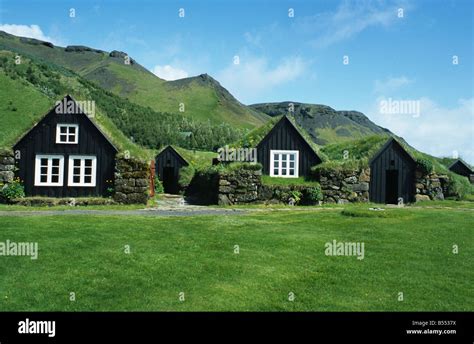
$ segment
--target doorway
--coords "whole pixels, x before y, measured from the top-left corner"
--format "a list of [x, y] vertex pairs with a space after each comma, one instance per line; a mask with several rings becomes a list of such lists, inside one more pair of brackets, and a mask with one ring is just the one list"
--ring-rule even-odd
[[386, 189], [385, 187], [386, 192], [385, 203], [388, 204], [398, 204], [398, 170], [386, 170]]
[[165, 193], [169, 193], [172, 194], [177, 193], [178, 190], [177, 179], [175, 175], [174, 167], [164, 167], [163, 170], [163, 186]]

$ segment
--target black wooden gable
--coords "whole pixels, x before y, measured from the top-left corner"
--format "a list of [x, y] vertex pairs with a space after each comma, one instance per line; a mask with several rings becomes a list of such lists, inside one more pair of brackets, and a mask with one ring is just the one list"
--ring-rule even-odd
[[[15, 156], [18, 169], [17, 176], [24, 182], [25, 192], [28, 196], [39, 195], [53, 197], [76, 197], [99, 196], [107, 194], [107, 190], [113, 186], [115, 163], [115, 157], [117, 150], [110, 140], [106, 136], [87, 115], [70, 95], [67, 95], [56, 105], [14, 145]], [[63, 161], [59, 174], [63, 180], [58, 184], [38, 184], [35, 178], [39, 174], [37, 167], [39, 159], [47, 156], [59, 158]], [[69, 184], [69, 177], [74, 178], [71, 173], [72, 159], [94, 159], [93, 178], [95, 185], [75, 184]], [[57, 142], [58, 131], [61, 124], [75, 127], [76, 138], [75, 142]], [[69, 104], [74, 105], [64, 111], [59, 111], [60, 107]]]
[[416, 161], [405, 149], [395, 138], [391, 137], [387, 141], [382, 147], [370, 160], [369, 164], [372, 164], [372, 162], [378, 159], [389, 149], [394, 149], [400, 154], [408, 161], [415, 164], [417, 162]]
[[474, 174], [474, 172], [470, 166], [462, 160], [461, 159], [457, 159], [448, 167], [450, 171], [451, 171], [460, 175], [468, 177], [473, 174]]
[[189, 164], [183, 156], [178, 152], [170, 145], [169, 145], [163, 149], [156, 157], [156, 162], [160, 162], [161, 163], [165, 166], [171, 164], [174, 160], [175, 164], [172, 166], [176, 165], [183, 166], [188, 166]]
[[369, 197], [370, 201], [378, 203], [398, 203], [401, 201], [404, 203], [412, 202], [414, 199], [415, 187], [415, 179], [416, 161], [403, 147], [396, 139], [390, 138], [378, 152], [374, 156], [370, 161], [371, 176], [370, 180]]
[[[116, 146], [112, 143], [108, 137], [89, 117], [81, 108], [72, 96], [67, 95], [60, 101], [65, 103], [73, 102], [77, 104], [77, 108], [79, 111], [67, 114], [58, 114], [56, 110], [59, 105], [58, 103], [50, 110], [30, 129], [23, 135], [20, 138], [14, 146], [14, 150], [15, 148], [23, 145], [25, 141], [30, 140], [39, 132], [43, 134], [40, 128], [50, 125], [54, 122], [57, 124], [61, 123], [68, 124], [77, 124], [84, 125], [85, 129], [89, 133], [97, 138], [99, 138], [114, 151], [118, 152]], [[56, 137], [53, 132], [48, 137], [55, 141]], [[80, 128], [79, 135], [79, 141], [81, 141], [82, 128]]]
[[312, 166], [316, 165], [323, 162], [310, 144], [304, 137], [295, 125], [287, 116], [283, 116], [257, 145], [257, 161], [263, 165], [263, 174], [270, 174], [270, 150], [294, 150], [299, 151], [299, 175], [304, 176], [308, 175]]
[[158, 177], [163, 183], [164, 188], [166, 193], [176, 193], [180, 190], [178, 184], [180, 173], [179, 175], [180, 168], [190, 165], [170, 144], [162, 150], [155, 158], [155, 171]]

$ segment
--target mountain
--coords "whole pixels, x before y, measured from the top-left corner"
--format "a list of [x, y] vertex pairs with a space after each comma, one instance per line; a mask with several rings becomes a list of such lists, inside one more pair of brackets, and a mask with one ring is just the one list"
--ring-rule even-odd
[[70, 70], [51, 63], [47, 64], [35, 58], [22, 55], [21, 63], [16, 63], [16, 53], [0, 49], [0, 119], [2, 124], [0, 128], [0, 148], [9, 148], [29, 129], [59, 100], [68, 94], [78, 101], [93, 101], [95, 113], [89, 113], [103, 130], [122, 152], [127, 150], [133, 155], [143, 156], [147, 148], [155, 150], [164, 145], [175, 144], [185, 148], [211, 150], [239, 139], [244, 133], [244, 129], [237, 129], [226, 123], [214, 124], [208, 121], [198, 121], [182, 114], [171, 114], [157, 111], [130, 101], [104, 89]]
[[[63, 67], [75, 72], [84, 78], [119, 96], [137, 104], [148, 107], [156, 111], [184, 115], [197, 120], [215, 123], [226, 123], [238, 128], [244, 128], [251, 129], [262, 124], [268, 119], [266, 115], [244, 105], [238, 101], [214, 79], [206, 74], [174, 81], [166, 81], [156, 76], [131, 58], [125, 52], [115, 51], [109, 52], [78, 45], [63, 47], [55, 46], [51, 43], [29, 38], [19, 37], [0, 31], [0, 50], [7, 50], [51, 64]], [[184, 110], [181, 105], [184, 104]]]
[[[254, 104], [249, 106], [260, 112], [262, 112], [272, 117], [288, 114], [292, 115], [299, 126], [306, 130], [312, 140], [317, 144], [322, 145], [352, 140], [374, 135], [394, 135], [390, 131], [377, 125], [368, 119], [363, 113], [355, 111], [337, 111], [328, 106], [316, 104], [309, 104], [285, 101], [287, 102]], [[293, 111], [290, 111], [291, 107]]]

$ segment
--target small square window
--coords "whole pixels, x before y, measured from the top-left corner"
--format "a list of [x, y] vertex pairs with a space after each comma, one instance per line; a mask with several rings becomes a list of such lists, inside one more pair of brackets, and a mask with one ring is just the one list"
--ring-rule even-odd
[[59, 124], [57, 125], [56, 134], [56, 143], [69, 144], [77, 144], [78, 142], [78, 136], [79, 128], [77, 124]]

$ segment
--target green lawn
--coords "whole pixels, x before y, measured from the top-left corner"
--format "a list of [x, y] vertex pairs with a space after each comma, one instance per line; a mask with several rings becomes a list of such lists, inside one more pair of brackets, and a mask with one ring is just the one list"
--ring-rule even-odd
[[[94, 216], [0, 217], [0, 241], [38, 241], [40, 255], [36, 261], [26, 257], [0, 257], [0, 311], [144, 310], [209, 311], [243, 310], [262, 311], [380, 311], [384, 310], [407, 311], [474, 311], [474, 295], [472, 287], [474, 280], [474, 212], [469, 209], [394, 208], [368, 216], [362, 206], [346, 206], [343, 214], [342, 209], [306, 208], [302, 210], [258, 210], [254, 213], [238, 216], [152, 217], [130, 216]], [[365, 243], [365, 258], [325, 256], [324, 244], [333, 240]], [[69, 292], [76, 292], [76, 302], [69, 301]], [[287, 299], [290, 291], [297, 296], [292, 303]], [[459, 254], [452, 254], [453, 244], [459, 245]], [[131, 254], [124, 253], [124, 245], [130, 245]], [[403, 293], [404, 301], [397, 301], [399, 291]], [[184, 292], [185, 302], [179, 300], [179, 292]], [[234, 254], [234, 245], [239, 245], [240, 253]]]

